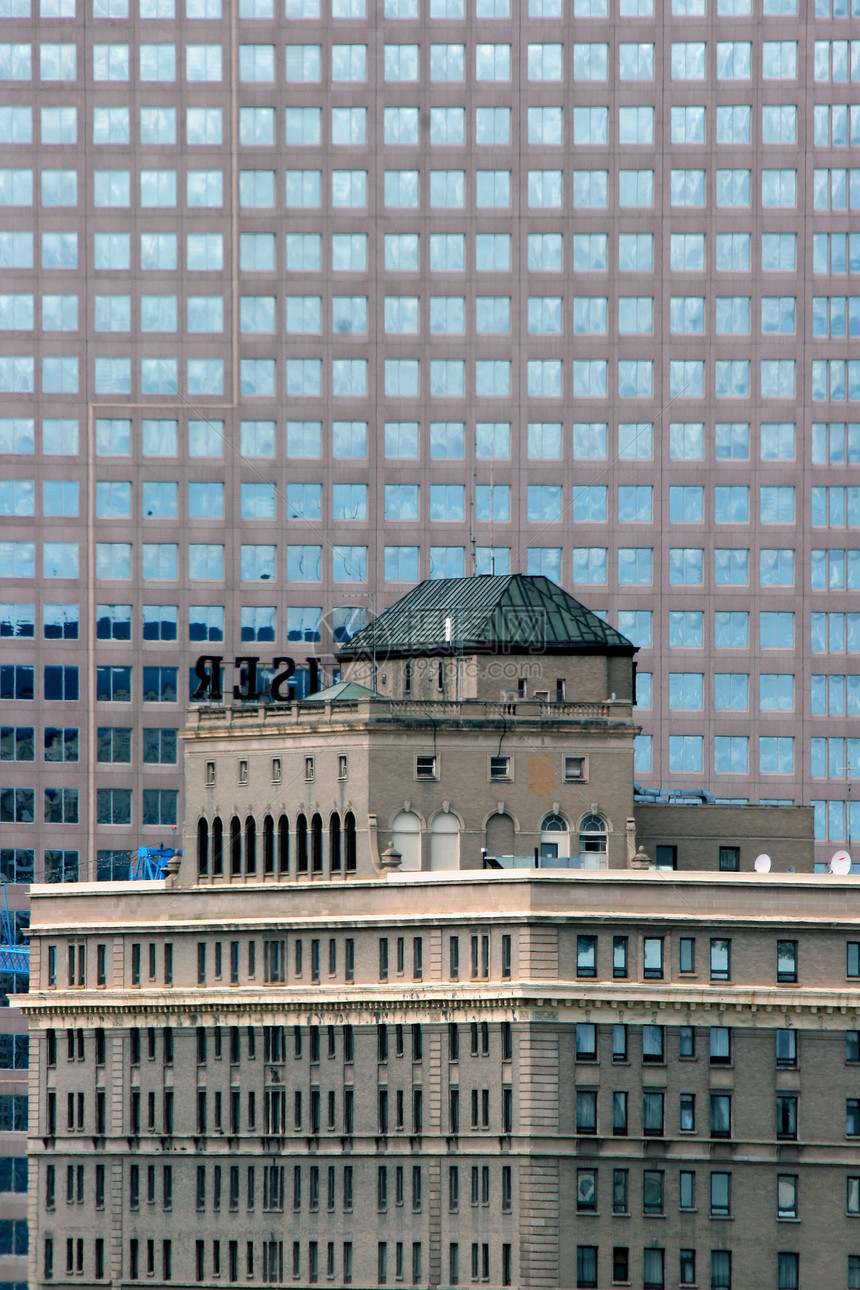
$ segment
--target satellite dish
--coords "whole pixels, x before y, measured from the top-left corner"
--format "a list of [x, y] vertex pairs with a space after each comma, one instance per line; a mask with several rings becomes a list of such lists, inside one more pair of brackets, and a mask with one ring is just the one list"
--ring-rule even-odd
[[832, 855], [830, 863], [830, 871], [835, 874], [842, 875], [848, 874], [852, 863], [850, 854], [845, 850], [838, 850]]
[[771, 869], [771, 857], [764, 852], [756, 857], [754, 864], [754, 870], [758, 873], [768, 873]]

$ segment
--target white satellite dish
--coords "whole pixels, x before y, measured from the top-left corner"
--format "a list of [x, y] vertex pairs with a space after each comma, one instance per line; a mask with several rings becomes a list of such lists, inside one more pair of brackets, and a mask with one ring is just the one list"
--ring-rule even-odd
[[845, 850], [838, 850], [832, 855], [830, 863], [830, 871], [835, 874], [844, 875], [849, 873], [852, 863], [850, 854]]
[[768, 873], [771, 869], [771, 857], [764, 852], [756, 857], [754, 864], [754, 870], [758, 873]]

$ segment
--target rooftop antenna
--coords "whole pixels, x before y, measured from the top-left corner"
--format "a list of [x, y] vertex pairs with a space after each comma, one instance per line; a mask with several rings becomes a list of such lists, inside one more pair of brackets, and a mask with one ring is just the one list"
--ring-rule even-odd
[[755, 858], [754, 865], [754, 869], [756, 873], [765, 874], [770, 872], [772, 863], [771, 858], [768, 854], [762, 853]]
[[454, 665], [454, 698], [457, 703], [460, 699], [460, 666], [462, 659], [462, 634], [458, 642], [455, 636], [453, 615], [446, 615], [444, 622], [444, 638], [446, 644], [454, 644], [452, 654]]
[[846, 850], [840, 849], [833, 854], [829, 863], [830, 872], [839, 875], [847, 875], [850, 871], [852, 862], [850, 853]]

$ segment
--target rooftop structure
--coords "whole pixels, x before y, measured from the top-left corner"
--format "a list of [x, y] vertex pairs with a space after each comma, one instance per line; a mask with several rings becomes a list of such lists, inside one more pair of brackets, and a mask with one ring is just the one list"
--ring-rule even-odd
[[[482, 604], [456, 652], [443, 633], [416, 632], [414, 651], [400, 627], [424, 588], [388, 613], [397, 647], [368, 656], [359, 638], [338, 685], [287, 705], [200, 705], [184, 735], [187, 817], [182, 847], [151, 880], [33, 887], [32, 987], [20, 1005], [32, 1023], [30, 1083], [30, 1286], [45, 1287], [74, 1280], [124, 1287], [149, 1279], [187, 1284], [382, 1285], [525, 1287], [671, 1286], [772, 1284], [796, 1290], [809, 1263], [831, 1280], [854, 1275], [852, 1206], [860, 1204], [850, 1139], [860, 1136], [852, 1063], [860, 1063], [860, 1027], [852, 983], [860, 974], [860, 919], [853, 911], [854, 878], [813, 874], [810, 810], [634, 804], [633, 647], [621, 638], [581, 640], [589, 612], [541, 579], [508, 584], [479, 579], [448, 587], [448, 617]], [[513, 589], [516, 607], [549, 601], [571, 627], [574, 648], [535, 656], [497, 617]], [[777, 872], [754, 873], [751, 852], [768, 826]], [[808, 1216], [848, 1195], [825, 1228]], [[353, 678], [371, 667], [377, 689]]]

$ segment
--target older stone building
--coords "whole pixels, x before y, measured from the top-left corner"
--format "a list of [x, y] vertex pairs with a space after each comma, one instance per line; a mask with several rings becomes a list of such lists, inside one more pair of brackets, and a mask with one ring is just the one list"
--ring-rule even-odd
[[[203, 706], [186, 733], [185, 851], [158, 881], [35, 887], [32, 908], [30, 1123], [31, 1285], [229, 1284], [610, 1287], [801, 1290], [860, 1285], [860, 1092], [860, 930], [855, 877], [812, 873], [810, 812], [634, 804], [631, 645], [544, 579], [475, 579], [415, 591], [352, 643], [341, 683], [297, 704]], [[506, 611], [539, 605], [556, 615], [541, 644], [514, 634]], [[753, 873], [751, 847], [769, 835], [774, 870]]]

